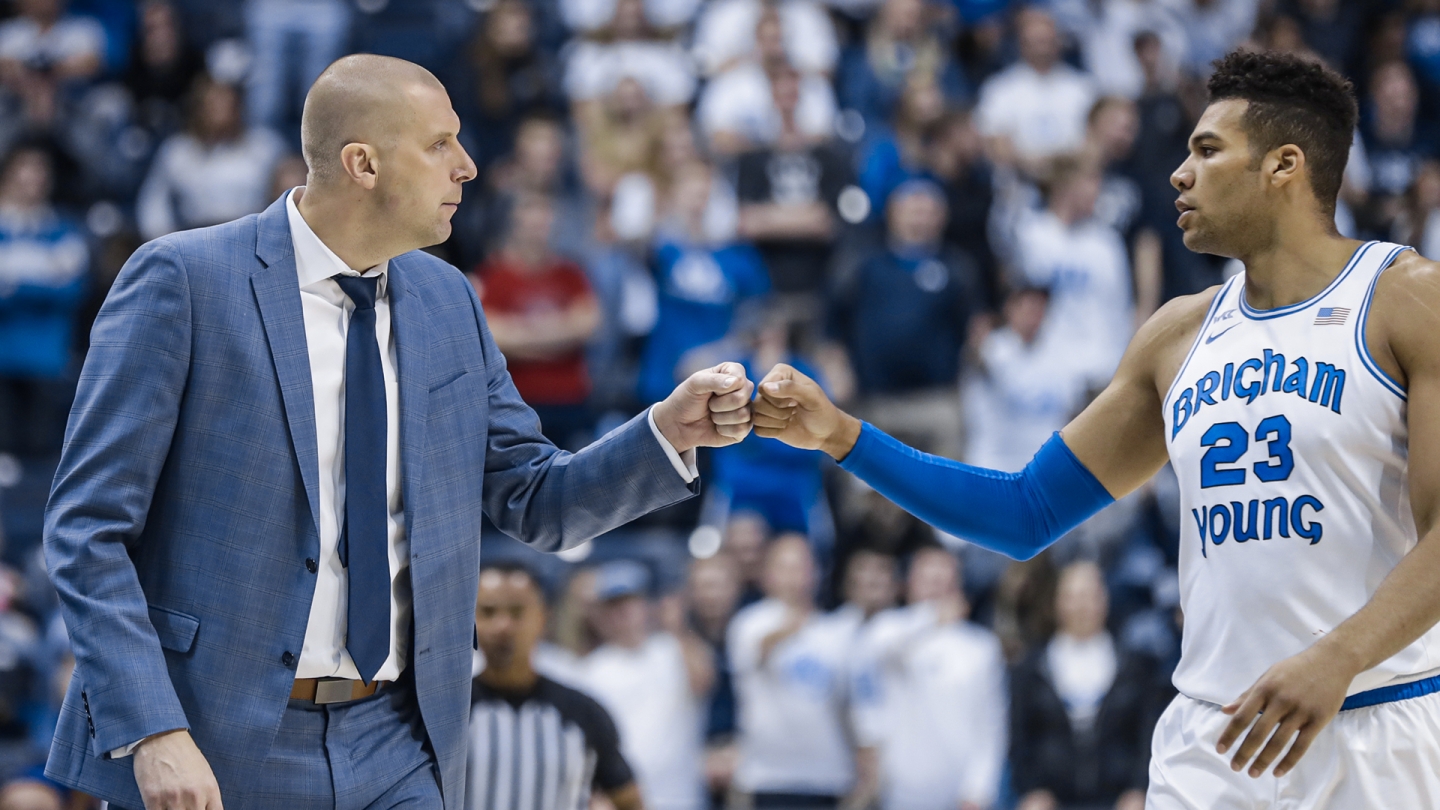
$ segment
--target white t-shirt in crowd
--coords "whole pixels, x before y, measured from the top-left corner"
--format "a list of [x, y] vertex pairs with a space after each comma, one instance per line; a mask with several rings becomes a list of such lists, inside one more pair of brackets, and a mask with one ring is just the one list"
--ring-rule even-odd
[[1086, 393], [1087, 379], [1083, 369], [1075, 367], [1072, 347], [1055, 338], [1055, 329], [1043, 329], [1029, 346], [1014, 331], [1004, 327], [989, 334], [979, 348], [981, 368], [966, 378], [962, 393], [967, 436], [965, 461], [976, 466], [1010, 472], [1021, 471], [1040, 447], [1078, 412]]
[[1005, 669], [999, 641], [990, 631], [968, 621], [939, 624], [933, 604], [921, 604], [881, 612], [867, 624], [854, 651], [854, 723], [861, 742], [880, 751], [882, 804], [888, 810], [953, 810], [963, 801], [989, 807], [997, 799], [1008, 742]]
[[[743, 63], [712, 79], [701, 93], [696, 117], [702, 131], [707, 137], [719, 132], [732, 132], [742, 134], [756, 144], [770, 144], [780, 135], [781, 117], [774, 103], [770, 80], [761, 67], [753, 63]], [[833, 88], [827, 79], [815, 75], [802, 76], [799, 85], [799, 96], [795, 113], [797, 128], [806, 135], [827, 137], [833, 133], [837, 108]]]
[[1080, 42], [1085, 67], [1094, 78], [1102, 94], [1136, 98], [1144, 90], [1144, 73], [1134, 49], [1134, 37], [1143, 32], [1152, 32], [1161, 38], [1162, 69], [1166, 75], [1175, 76], [1180, 64], [1185, 61], [1189, 43], [1179, 13], [1170, 5], [1152, 0], [1109, 0], [1101, 5], [1086, 0], [1054, 0], [1050, 7], [1060, 25]]
[[36, 22], [26, 17], [19, 17], [0, 24], [0, 59], [15, 60], [28, 63], [39, 61], [53, 63], [80, 56], [92, 54], [103, 58], [105, 47], [105, 32], [97, 20], [86, 16], [68, 15], [59, 20], [47, 30], [42, 30]]
[[188, 133], [175, 134], [161, 145], [137, 199], [137, 219], [141, 235], [148, 240], [178, 230], [221, 223], [264, 210], [270, 202], [271, 172], [286, 148], [280, 136], [265, 127], [251, 127], [236, 141], [207, 148]]
[[[756, 46], [755, 32], [763, 9], [761, 0], [713, 0], [703, 11], [696, 24], [693, 49], [698, 63], [705, 74], [710, 75], [723, 69], [734, 60], [753, 56]], [[791, 65], [802, 73], [832, 73], [838, 60], [839, 48], [833, 24], [822, 6], [811, 0], [780, 0], [777, 5], [782, 31], [783, 44]]]
[[1060, 62], [1043, 75], [1022, 60], [990, 78], [982, 85], [976, 110], [977, 126], [984, 136], [1007, 136], [1023, 158], [1040, 159], [1077, 149], [1083, 144], [1089, 112], [1096, 98], [1095, 86], [1090, 76]]
[[633, 78], [640, 83], [653, 103], [659, 106], [671, 106], [689, 103], [695, 94], [696, 79], [691, 58], [679, 45], [671, 42], [639, 41], [608, 43], [581, 41], [570, 51], [564, 81], [565, 91], [572, 101], [584, 101], [598, 99], [609, 94], [623, 78]]
[[734, 781], [741, 791], [841, 795], [851, 788], [854, 778], [853, 748], [846, 730], [845, 716], [849, 677], [848, 662], [863, 616], [859, 610], [843, 608], [829, 614], [813, 613], [803, 627], [776, 646], [764, 667], [759, 663], [761, 640], [787, 623], [789, 608], [778, 600], [767, 599], [741, 610], [731, 621], [727, 646], [737, 703], [740, 755]]
[[619, 731], [623, 753], [635, 773], [645, 806], [651, 810], [699, 810], [703, 807], [702, 744], [703, 731], [700, 700], [692, 694], [679, 640], [667, 633], [652, 634], [639, 648], [631, 650], [611, 644], [602, 645], [580, 662], [581, 687], [609, 710]]
[[1032, 283], [1050, 287], [1050, 300], [1044, 328], [1056, 331], [1054, 338], [1070, 348], [1072, 365], [1084, 371], [1090, 385], [1104, 385], [1113, 374], [1134, 330], [1134, 303], [1129, 259], [1123, 240], [1114, 229], [1093, 218], [1068, 226], [1047, 209], [1024, 214], [1016, 226], [1016, 259], [1019, 272]]
[[[560, 17], [571, 30], [585, 32], [601, 29], [610, 23], [614, 16], [616, 0], [559, 0]], [[693, 19], [701, 4], [701, 0], [644, 0], [644, 13], [646, 20], [653, 26], [663, 29], [677, 28], [688, 23]]]
[[1084, 640], [1058, 632], [1046, 647], [1047, 663], [1054, 686], [1065, 707], [1073, 728], [1087, 731], [1093, 724], [1104, 698], [1113, 684], [1117, 669], [1117, 655], [1111, 635], [1103, 632]]

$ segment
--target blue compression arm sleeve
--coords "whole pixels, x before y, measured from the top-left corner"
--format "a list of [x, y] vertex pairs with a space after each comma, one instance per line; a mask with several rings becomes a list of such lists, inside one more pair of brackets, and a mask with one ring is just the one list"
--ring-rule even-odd
[[919, 452], [865, 422], [857, 444], [839, 465], [909, 512], [940, 530], [1015, 559], [1030, 559], [1091, 516], [1115, 500], [1064, 443], [1057, 431], [1040, 449], [1021, 473], [1007, 473], [980, 468]]

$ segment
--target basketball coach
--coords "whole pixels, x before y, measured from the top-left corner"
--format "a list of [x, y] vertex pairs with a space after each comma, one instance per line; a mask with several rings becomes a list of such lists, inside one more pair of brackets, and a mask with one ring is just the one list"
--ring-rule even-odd
[[456, 269], [418, 249], [445, 241], [462, 186], [477, 170], [457, 140], [459, 123], [441, 83], [421, 67], [393, 58], [357, 54], [332, 64], [307, 94], [301, 126], [308, 179], [257, 216], [155, 240], [138, 250], [121, 273], [96, 321], [46, 516], [45, 549], [77, 660], [47, 765], [48, 776], [129, 810], [461, 808], [482, 517], [541, 551], [562, 550], [694, 493], [693, 447], [732, 444], [749, 432], [751, 385], [738, 363], [698, 372], [653, 408], [573, 456], [542, 439], [537, 419], [516, 393], [472, 287]]

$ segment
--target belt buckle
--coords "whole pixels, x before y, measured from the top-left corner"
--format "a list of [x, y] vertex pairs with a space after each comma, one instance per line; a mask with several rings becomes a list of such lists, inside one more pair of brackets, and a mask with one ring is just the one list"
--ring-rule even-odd
[[319, 678], [317, 682], [314, 703], [318, 705], [322, 705], [350, 701], [353, 695], [353, 683], [350, 679], [338, 678]]

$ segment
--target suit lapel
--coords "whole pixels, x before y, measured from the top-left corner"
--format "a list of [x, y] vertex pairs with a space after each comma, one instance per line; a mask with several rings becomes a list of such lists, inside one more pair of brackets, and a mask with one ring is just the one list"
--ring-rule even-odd
[[[396, 346], [401, 421], [400, 428], [400, 443], [403, 499], [407, 526], [415, 526], [413, 511], [417, 502], [422, 464], [428, 408], [429, 382], [428, 353], [429, 343], [428, 314], [408, 275], [409, 263], [403, 256], [391, 260], [388, 275], [388, 286], [391, 309], [391, 326]], [[415, 549], [413, 535], [411, 539], [412, 557]]]
[[285, 204], [284, 195], [259, 216], [256, 253], [263, 264], [252, 273], [251, 280], [281, 389], [286, 421], [310, 507], [313, 524], [318, 534], [318, 457], [312, 379], [293, 247]]

